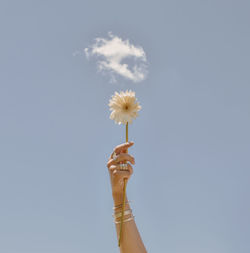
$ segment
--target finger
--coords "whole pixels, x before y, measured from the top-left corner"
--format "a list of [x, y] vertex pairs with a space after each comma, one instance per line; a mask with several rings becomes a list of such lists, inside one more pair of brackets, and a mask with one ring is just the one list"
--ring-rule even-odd
[[[112, 165], [109, 167], [109, 171], [112, 173], [116, 171], [125, 171], [127, 170], [122, 169], [124, 170], [121, 170], [120, 165], [119, 167], [119, 163], [118, 165]], [[134, 174], [133, 173], [133, 168], [128, 162], [127, 167], [128, 172], [129, 170], [130, 175]]]
[[107, 166], [108, 168], [112, 165], [116, 164], [120, 162], [132, 162], [130, 163], [135, 164], [135, 160], [134, 157], [126, 153], [122, 153], [115, 158], [117, 159], [113, 159], [113, 158], [108, 161]]
[[114, 178], [114, 180], [121, 181], [119, 182], [123, 183], [123, 179], [127, 178], [128, 179], [130, 178], [131, 174], [131, 172], [129, 170], [125, 171], [121, 170], [123, 171], [119, 170], [114, 170], [113, 174]]
[[133, 168], [128, 162], [127, 166], [128, 170], [130, 173], [131, 176], [133, 173]]
[[114, 163], [127, 162], [131, 162], [129, 163], [135, 164], [135, 160], [134, 157], [127, 153], [121, 153], [121, 154], [117, 156], [115, 160], [113, 158]]
[[121, 144], [115, 147], [114, 152], [117, 154], [119, 154], [125, 151], [135, 143], [133, 142], [127, 142], [122, 144]]
[[115, 158], [117, 159], [110, 159], [107, 164], [108, 169], [111, 165], [112, 165], [116, 164], [120, 162], [129, 162], [133, 164], [135, 164], [135, 162], [134, 157], [126, 153], [122, 153]]
[[119, 169], [119, 165], [110, 165], [112, 166], [108, 167], [109, 171], [113, 173], [114, 171]]
[[119, 145], [115, 147], [112, 153], [109, 158], [109, 159], [113, 159], [112, 158], [115, 152], [116, 154], [117, 155], [123, 152], [124, 153], [126, 153], [128, 148], [132, 146], [134, 143], [135, 142], [130, 141], [132, 142], [127, 142]]

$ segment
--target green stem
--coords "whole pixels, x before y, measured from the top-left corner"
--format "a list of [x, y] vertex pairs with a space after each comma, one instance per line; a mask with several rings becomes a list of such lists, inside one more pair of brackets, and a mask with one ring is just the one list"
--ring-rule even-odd
[[[123, 196], [122, 211], [121, 221], [120, 228], [119, 240], [118, 245], [120, 247], [121, 240], [122, 234], [122, 228], [123, 224], [124, 212], [125, 206], [126, 194], [126, 190], [127, 178], [124, 178]], [[128, 142], [128, 121], [126, 124], [126, 142]]]

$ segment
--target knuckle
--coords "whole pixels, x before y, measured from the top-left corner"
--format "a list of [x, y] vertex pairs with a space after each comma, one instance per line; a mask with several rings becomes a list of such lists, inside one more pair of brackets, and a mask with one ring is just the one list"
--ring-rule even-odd
[[128, 165], [130, 175], [134, 174], [133, 173], [133, 167], [130, 165]]
[[111, 171], [116, 169], [116, 166], [115, 165], [111, 165], [109, 168], [110, 172]]
[[130, 159], [132, 159], [133, 161], [134, 157], [133, 156], [128, 154]]

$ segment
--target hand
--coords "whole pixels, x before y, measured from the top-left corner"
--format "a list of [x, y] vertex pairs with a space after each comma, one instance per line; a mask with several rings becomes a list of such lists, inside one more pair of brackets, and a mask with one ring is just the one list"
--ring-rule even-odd
[[[125, 178], [129, 179], [133, 172], [133, 168], [132, 168], [131, 164], [135, 164], [135, 162], [134, 157], [133, 157], [127, 153], [127, 149], [133, 145], [135, 143], [131, 142], [127, 142], [127, 143], [122, 144], [115, 147], [113, 152], [110, 157], [108, 161], [107, 166], [109, 170], [113, 197], [117, 197], [120, 198], [122, 197], [124, 182], [124, 178]], [[121, 170], [121, 167], [118, 165], [121, 163], [127, 163], [127, 170]], [[114, 159], [113, 155], [115, 154], [117, 155], [115, 159]]]

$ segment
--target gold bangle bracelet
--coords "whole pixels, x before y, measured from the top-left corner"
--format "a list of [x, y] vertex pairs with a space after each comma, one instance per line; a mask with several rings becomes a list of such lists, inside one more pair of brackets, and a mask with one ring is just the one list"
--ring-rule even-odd
[[[128, 222], [135, 219], [133, 218], [136, 216], [133, 216], [131, 217], [124, 220], [123, 219], [123, 223]], [[119, 224], [122, 222], [120, 221], [115, 221], [115, 224]]]
[[[122, 207], [123, 204], [119, 204], [121, 205], [114, 206], [113, 209], [114, 210]], [[128, 204], [132, 201], [128, 201], [124, 204]]]
[[[117, 212], [119, 213], [114, 213], [113, 216], [114, 218], [118, 218], [122, 216], [122, 212]], [[129, 209], [124, 211], [124, 215], [132, 214], [132, 209]]]

